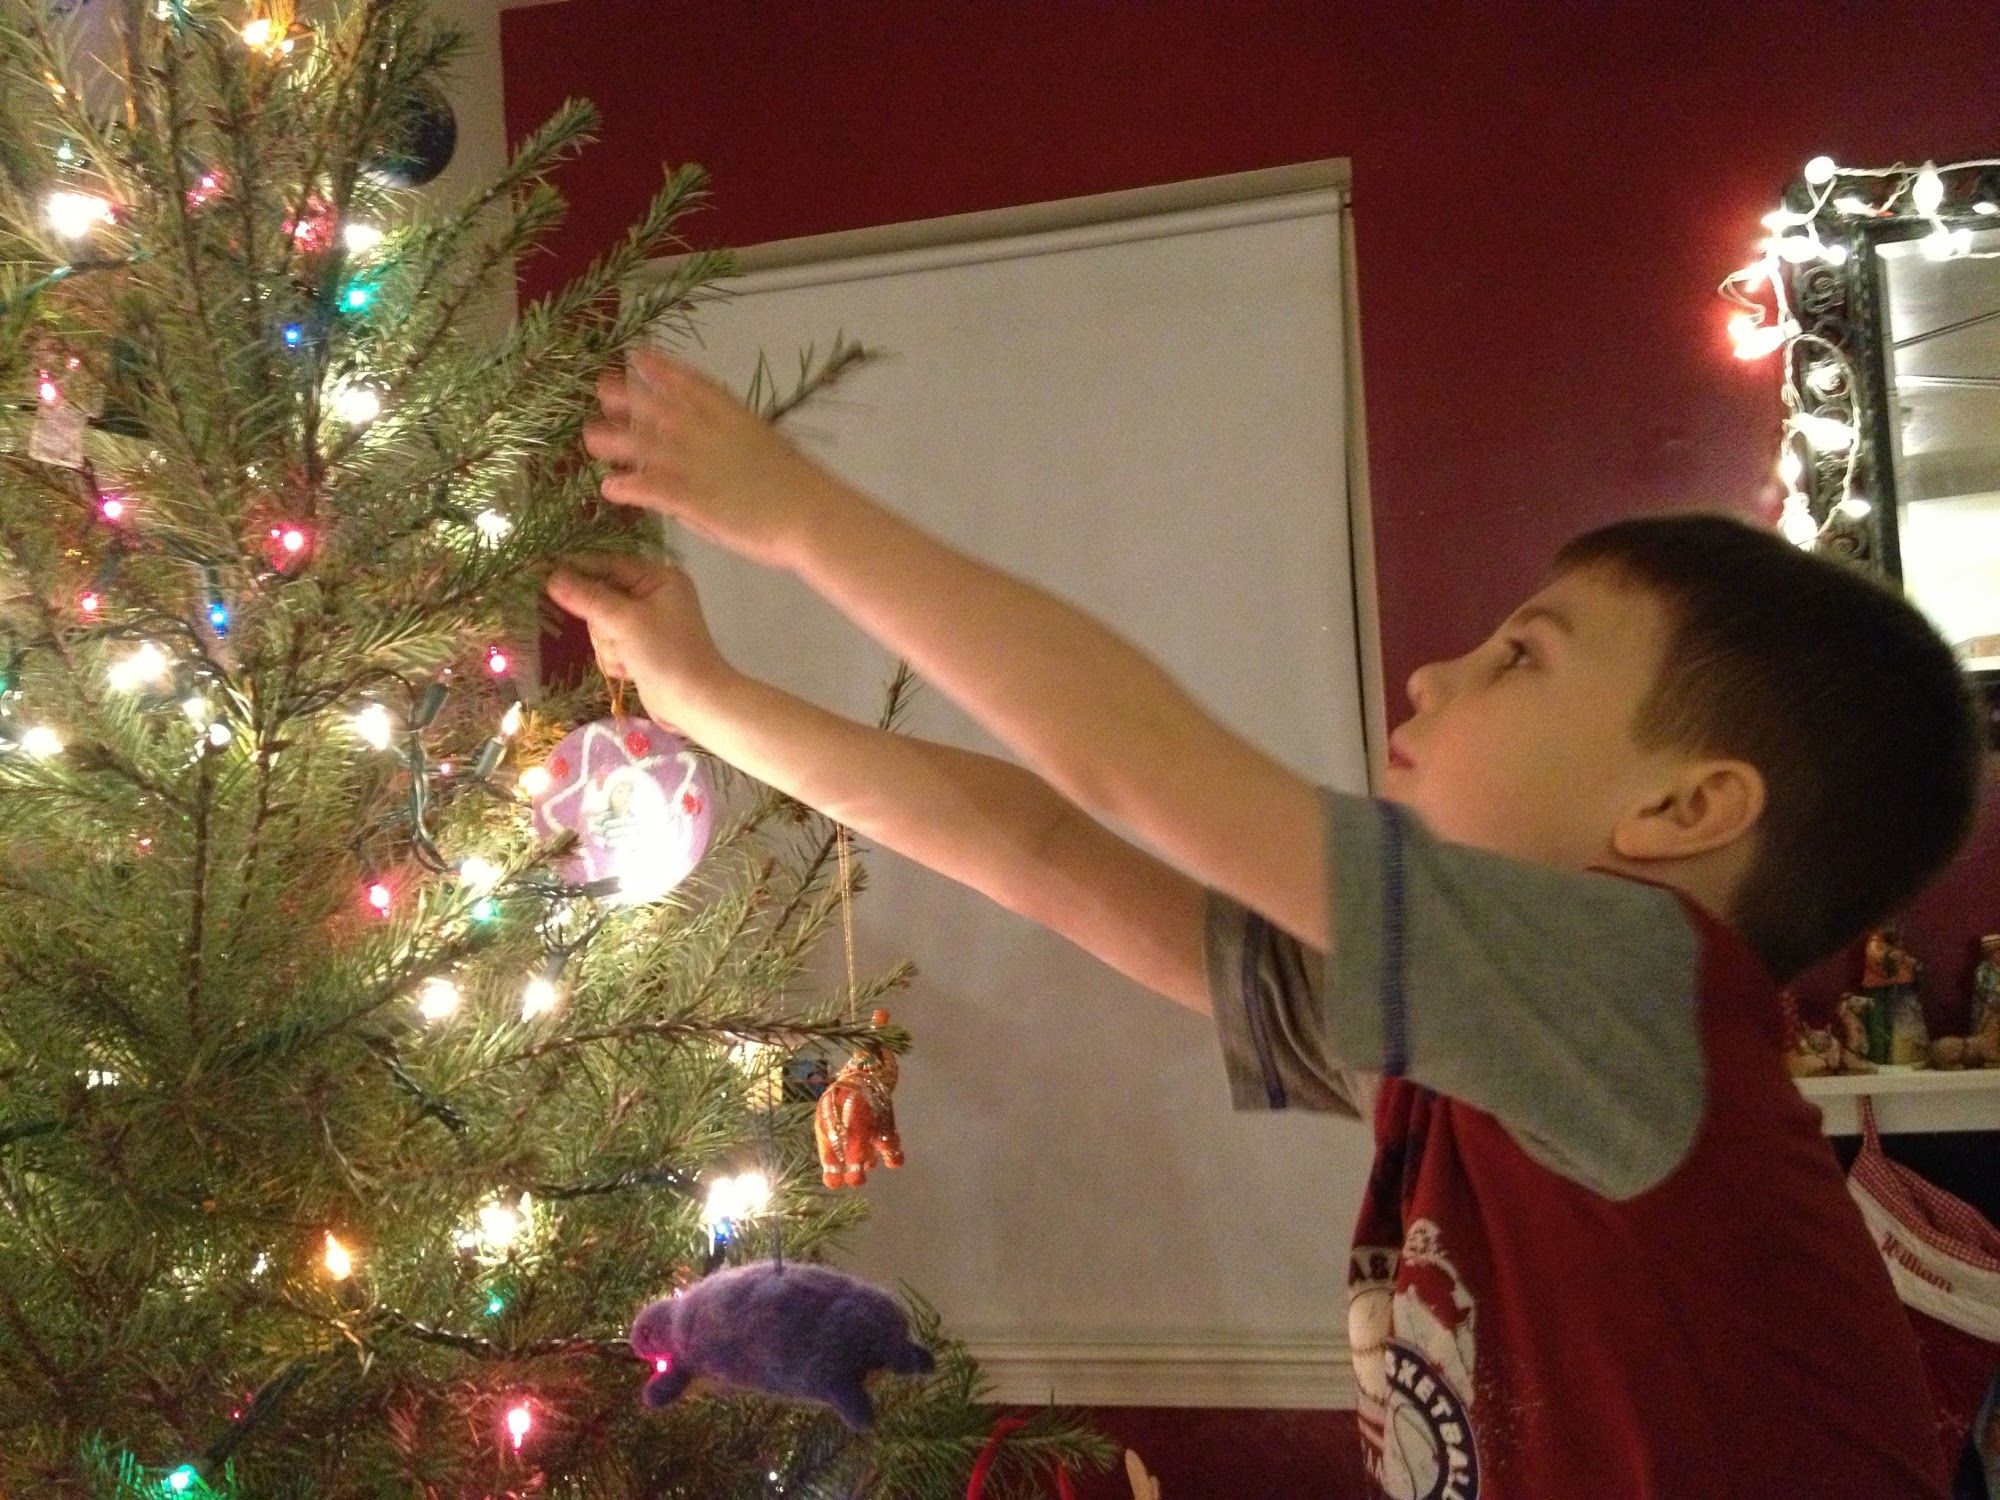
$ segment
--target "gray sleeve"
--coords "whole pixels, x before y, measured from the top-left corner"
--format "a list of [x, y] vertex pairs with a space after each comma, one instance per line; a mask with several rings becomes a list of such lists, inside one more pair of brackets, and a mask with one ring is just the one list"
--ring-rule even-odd
[[1660, 1182], [1686, 1156], [1701, 1119], [1705, 1082], [1698, 1017], [1699, 938], [1674, 893], [1607, 874], [1555, 869], [1437, 839], [1408, 808], [1324, 788], [1332, 946], [1313, 988], [1319, 1009], [1243, 1023], [1255, 1053], [1259, 1036], [1327, 1071], [1349, 1068], [1406, 1078], [1491, 1113], [1528, 1153], [1547, 1166], [1607, 1197], [1628, 1198]]
[[1234, 1106], [1239, 1110], [1301, 1108], [1359, 1118], [1373, 1110], [1373, 1082], [1339, 1065], [1325, 1052], [1322, 1021], [1323, 955], [1217, 890], [1208, 889], [1204, 923], [1204, 953], [1212, 1008]]

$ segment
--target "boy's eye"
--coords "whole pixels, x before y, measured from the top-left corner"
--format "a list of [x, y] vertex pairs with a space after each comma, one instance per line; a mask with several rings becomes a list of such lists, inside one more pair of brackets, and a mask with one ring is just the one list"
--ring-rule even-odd
[[1501, 665], [1502, 671], [1524, 664], [1529, 658], [1529, 652], [1525, 642], [1518, 640], [1509, 640], [1502, 643], [1507, 653]]

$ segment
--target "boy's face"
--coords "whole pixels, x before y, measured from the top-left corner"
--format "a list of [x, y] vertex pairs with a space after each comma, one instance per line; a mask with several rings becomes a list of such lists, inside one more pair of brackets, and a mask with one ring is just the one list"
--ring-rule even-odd
[[1458, 659], [1426, 665], [1413, 673], [1407, 689], [1414, 713], [1392, 735], [1382, 794], [1415, 810], [1438, 837], [1567, 869], [1612, 862], [1611, 834], [1619, 819], [1644, 799], [1666, 756], [1637, 747], [1631, 728], [1658, 669], [1669, 630], [1667, 611], [1652, 594], [1605, 568], [1583, 568], [1559, 577], [1524, 603], [1486, 641]]

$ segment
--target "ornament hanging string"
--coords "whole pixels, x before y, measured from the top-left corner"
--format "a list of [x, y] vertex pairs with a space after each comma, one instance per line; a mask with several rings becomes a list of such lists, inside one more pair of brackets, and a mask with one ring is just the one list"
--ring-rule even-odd
[[848, 832], [843, 824], [835, 824], [840, 874], [840, 892], [847, 971], [848, 1017], [851, 1021], [858, 1014], [855, 958], [851, 916], [851, 880], [849, 859]]

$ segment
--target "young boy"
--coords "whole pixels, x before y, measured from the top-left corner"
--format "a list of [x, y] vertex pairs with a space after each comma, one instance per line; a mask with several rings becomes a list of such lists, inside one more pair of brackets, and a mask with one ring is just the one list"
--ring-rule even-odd
[[[1963, 843], [1978, 797], [1984, 733], [1950, 650], [1900, 596], [1738, 522], [1709, 515], [1618, 523], [1569, 544], [1544, 587], [1471, 653], [1412, 675], [1412, 716], [1391, 735], [1380, 801], [1313, 786], [1215, 722], [1142, 654], [1076, 610], [933, 540], [837, 480], [688, 366], [646, 353], [601, 389], [607, 418], [586, 433], [610, 500], [657, 509], [756, 561], [792, 570], [964, 707], [1032, 768], [862, 727], [732, 671], [710, 641], [686, 575], [635, 559], [582, 559], [550, 580], [552, 597], [587, 620], [604, 670], [634, 679], [647, 708], [737, 767], [1068, 938], [1158, 993], [1214, 1015], [1236, 1106], [1373, 1112], [1378, 1151], [1352, 1249], [1348, 1297], [1363, 1426], [1383, 1489], [1400, 1500], [1563, 1500], [1567, 1497], [1937, 1497], [1946, 1486], [1916, 1344], [1816, 1119], [1782, 1067], [1776, 985], [1912, 896]], [[1164, 863], [1114, 836], [1096, 818], [1120, 819], [1166, 855]]]

